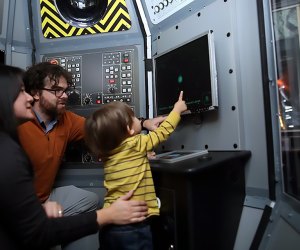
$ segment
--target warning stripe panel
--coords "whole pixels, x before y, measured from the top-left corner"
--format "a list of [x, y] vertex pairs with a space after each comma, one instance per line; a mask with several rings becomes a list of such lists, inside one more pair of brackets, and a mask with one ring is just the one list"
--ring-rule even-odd
[[125, 0], [108, 0], [108, 6], [105, 15], [99, 22], [94, 25], [90, 27], [85, 28], [81, 28], [75, 27], [64, 21], [61, 17], [56, 8], [53, 0], [40, 0], [40, 8], [42, 27], [42, 31], [45, 38], [53, 39], [56, 38], [77, 36], [86, 35], [91, 35], [95, 34], [113, 32], [130, 30], [131, 26], [131, 20], [126, 4]]

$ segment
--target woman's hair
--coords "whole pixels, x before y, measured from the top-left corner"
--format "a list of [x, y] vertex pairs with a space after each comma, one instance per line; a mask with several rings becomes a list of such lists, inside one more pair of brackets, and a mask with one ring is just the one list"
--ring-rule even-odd
[[86, 119], [85, 126], [85, 140], [86, 144], [95, 155], [105, 161], [110, 154], [110, 152], [119, 146], [121, 142], [129, 136], [128, 131], [128, 127], [131, 128], [133, 121], [134, 113], [132, 109], [126, 104], [122, 102], [116, 101], [104, 105], [98, 110], [94, 112], [91, 116]]
[[18, 123], [13, 110], [14, 103], [20, 92], [22, 85], [23, 85], [22, 78], [24, 71], [21, 69], [16, 67], [5, 65], [0, 64], [0, 89], [1, 87], [0, 96], [0, 131], [3, 131], [11, 135], [12, 137], [17, 138], [17, 127]]
[[37, 64], [30, 67], [25, 73], [23, 79], [25, 87], [26, 92], [30, 93], [32, 95], [36, 94], [36, 93], [44, 87], [46, 78], [49, 77], [50, 81], [54, 81], [54, 84], [57, 85], [59, 84], [59, 78], [62, 76], [66, 79], [69, 84], [71, 81], [71, 77], [70, 73], [65, 70], [64, 68], [59, 65], [55, 64], [51, 64], [50, 62], [42, 62]]

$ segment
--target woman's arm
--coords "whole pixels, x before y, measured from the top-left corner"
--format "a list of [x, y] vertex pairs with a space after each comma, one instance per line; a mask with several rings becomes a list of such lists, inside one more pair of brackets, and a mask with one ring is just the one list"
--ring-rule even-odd
[[[111, 223], [121, 224], [135, 222], [142, 220], [145, 218], [147, 208], [144, 202], [132, 201], [128, 200], [132, 194], [131, 192], [118, 200], [109, 208], [78, 215], [58, 218], [48, 218], [46, 213], [35, 193], [32, 178], [28, 161], [20, 147], [10, 140], [6, 140], [1, 137], [0, 144], [0, 156], [2, 160], [0, 167], [0, 198], [1, 200], [0, 213], [1, 226], [6, 229], [5, 233], [15, 242], [25, 249], [42, 249], [56, 245], [73, 241], [89, 234], [96, 233], [100, 225]], [[60, 208], [56, 207], [58, 212]]]

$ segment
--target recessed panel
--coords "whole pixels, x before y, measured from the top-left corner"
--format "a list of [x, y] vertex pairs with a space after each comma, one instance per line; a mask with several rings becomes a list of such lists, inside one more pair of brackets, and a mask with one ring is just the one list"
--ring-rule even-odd
[[[74, 20], [79, 20], [79, 17], [74, 17], [74, 13], [66, 11], [67, 7], [63, 8], [63, 12], [60, 12], [56, 6], [54, 0], [41, 0], [40, 5], [42, 28], [42, 32], [45, 38], [53, 39], [55, 38], [70, 37], [74, 36], [91, 35], [102, 33], [124, 31], [131, 29], [131, 19], [127, 7], [125, 0], [108, 0], [107, 4], [107, 8], [98, 11], [104, 12], [104, 14], [100, 21], [94, 24], [94, 19], [90, 21], [91, 27], [79, 27], [75, 24]], [[89, 9], [87, 7], [86, 10], [82, 10], [83, 13]], [[69, 22], [65, 19], [69, 17]], [[85, 26], [88, 26], [88, 22], [87, 22]], [[75, 22], [78, 24], [79, 22]]]
[[153, 24], [157, 24], [178, 11], [190, 3], [194, 1], [195, 0], [153, 0], [149, 1], [145, 1], [147, 8], [151, 21]]

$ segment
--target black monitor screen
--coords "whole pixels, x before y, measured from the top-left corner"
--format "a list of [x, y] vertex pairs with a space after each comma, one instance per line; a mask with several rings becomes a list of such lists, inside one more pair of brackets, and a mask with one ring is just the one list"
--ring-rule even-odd
[[182, 89], [183, 93], [183, 97], [186, 102], [189, 112], [190, 113], [198, 113], [209, 110], [213, 110], [218, 106], [217, 89], [217, 82], [215, 64], [214, 50], [212, 34], [209, 32], [200, 37], [155, 58], [154, 64], [155, 68], [155, 103], [156, 115], [164, 115], [169, 113], [178, 99], [179, 94]]

